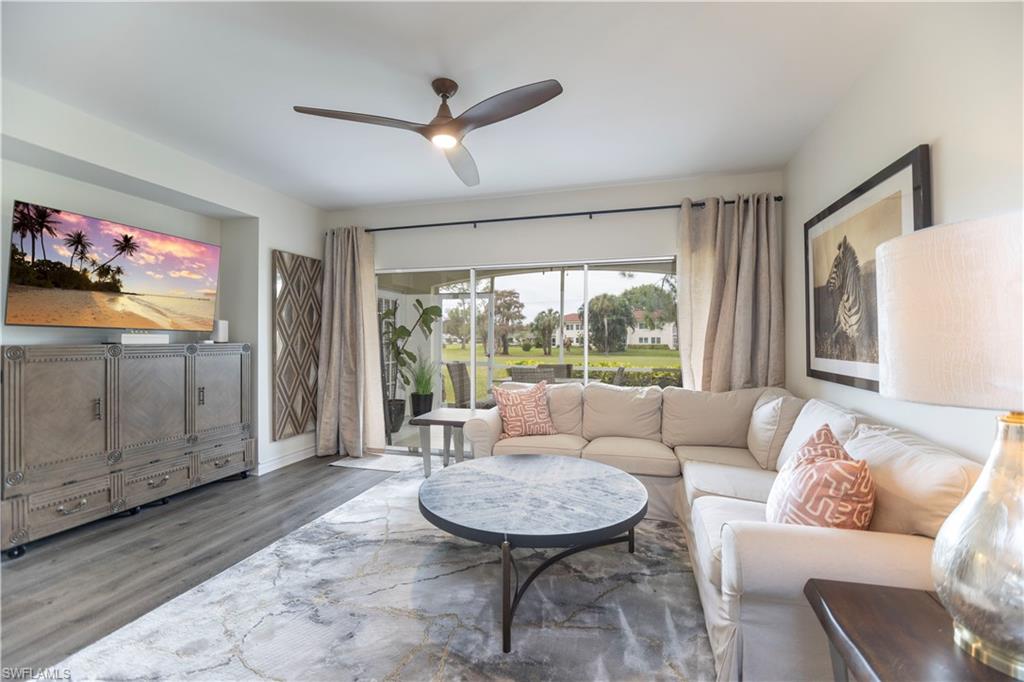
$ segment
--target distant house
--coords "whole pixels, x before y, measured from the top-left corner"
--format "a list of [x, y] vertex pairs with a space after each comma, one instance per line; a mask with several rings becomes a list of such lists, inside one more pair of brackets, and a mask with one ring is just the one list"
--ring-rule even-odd
[[627, 345], [648, 346], [666, 346], [672, 349], [676, 349], [678, 345], [678, 331], [675, 323], [664, 323], [659, 320], [660, 314], [654, 313], [651, 328], [644, 322], [648, 315], [640, 310], [633, 310], [635, 328], [628, 330]]
[[571, 341], [572, 345], [577, 346], [581, 345], [583, 341], [583, 325], [581, 316], [577, 313], [569, 313], [564, 316], [564, 338]]
[[[663, 324], [658, 321], [658, 314], [654, 315], [654, 328], [650, 329], [645, 326], [645, 312], [638, 310], [634, 311], [635, 328], [628, 331], [627, 338], [627, 345], [636, 346], [654, 346], [663, 345], [675, 350], [678, 346], [678, 335], [676, 323]], [[564, 316], [564, 338], [570, 341], [575, 346], [582, 344], [584, 335], [583, 328], [583, 322], [579, 313], [569, 313]]]

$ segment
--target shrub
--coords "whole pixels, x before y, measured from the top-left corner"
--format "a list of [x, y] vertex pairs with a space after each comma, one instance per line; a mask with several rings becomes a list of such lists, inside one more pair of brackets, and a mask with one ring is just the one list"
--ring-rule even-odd
[[530, 352], [533, 348], [533, 343], [529, 341], [521, 341], [521, 347], [524, 352]]

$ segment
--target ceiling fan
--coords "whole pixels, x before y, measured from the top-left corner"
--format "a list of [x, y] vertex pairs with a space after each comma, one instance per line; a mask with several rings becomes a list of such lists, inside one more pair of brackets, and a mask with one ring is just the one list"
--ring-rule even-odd
[[479, 184], [479, 174], [474, 160], [462, 143], [463, 138], [471, 131], [521, 114], [546, 102], [562, 93], [563, 89], [557, 80], [551, 79], [515, 88], [490, 97], [469, 108], [456, 118], [452, 116], [448, 101], [458, 90], [457, 82], [448, 78], [439, 78], [432, 81], [434, 92], [443, 99], [436, 116], [428, 123], [424, 124], [380, 116], [318, 108], [295, 106], [294, 110], [299, 113], [403, 129], [418, 133], [443, 150], [454, 172], [468, 187]]

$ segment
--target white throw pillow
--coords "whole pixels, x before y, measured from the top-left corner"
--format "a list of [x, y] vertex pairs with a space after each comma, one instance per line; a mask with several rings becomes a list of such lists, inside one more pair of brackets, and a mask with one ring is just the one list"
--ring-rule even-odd
[[775, 397], [775, 394], [766, 392], [754, 407], [747, 435], [747, 447], [763, 469], [774, 471], [784, 442], [794, 425], [806, 401], [793, 396], [783, 396]]
[[822, 425], [828, 424], [836, 440], [842, 445], [850, 438], [862, 416], [831, 403], [815, 399], [811, 399], [804, 405], [784, 442], [776, 464], [776, 470], [780, 470], [785, 464]]
[[876, 506], [870, 527], [873, 531], [921, 535], [934, 538], [942, 523], [968, 492], [980, 473], [981, 465], [944, 448], [896, 428], [882, 425], [860, 425], [845, 445], [846, 451], [853, 457], [867, 462], [876, 485]]

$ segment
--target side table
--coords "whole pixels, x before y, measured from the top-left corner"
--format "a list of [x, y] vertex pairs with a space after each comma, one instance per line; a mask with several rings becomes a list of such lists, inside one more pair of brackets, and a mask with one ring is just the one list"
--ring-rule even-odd
[[1003, 682], [1013, 679], [975, 659], [953, 642], [953, 622], [934, 593], [921, 590], [827, 580], [811, 579], [805, 584], [804, 593], [828, 637], [835, 682], [847, 682], [850, 673], [860, 682], [888, 680], [927, 680], [931, 682], [987, 680]]
[[463, 427], [466, 421], [478, 414], [476, 409], [441, 407], [413, 418], [409, 420], [409, 424], [419, 427], [421, 453], [423, 460], [425, 477], [429, 477], [431, 473], [430, 453], [431, 455], [430, 426], [442, 426], [444, 431], [443, 465], [447, 466], [449, 462], [450, 450], [450, 444], [454, 438], [455, 462], [462, 462], [464, 457], [464, 444]]

